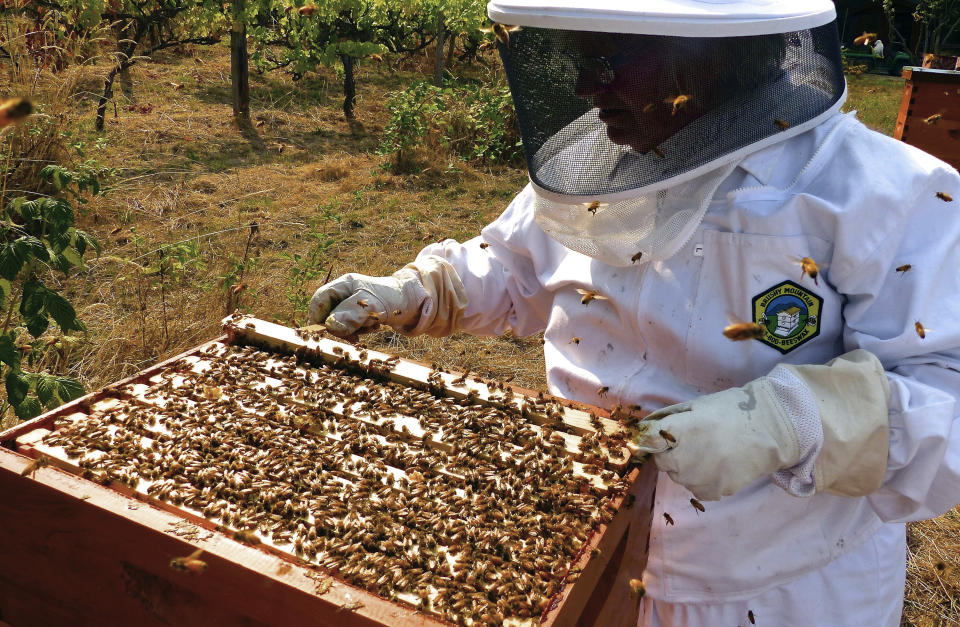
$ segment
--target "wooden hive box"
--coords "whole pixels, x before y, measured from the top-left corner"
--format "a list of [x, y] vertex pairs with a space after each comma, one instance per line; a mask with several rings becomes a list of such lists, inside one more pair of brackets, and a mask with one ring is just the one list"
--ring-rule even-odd
[[14, 625], [417, 625], [463, 624], [636, 625], [639, 603], [627, 582], [642, 575], [646, 554], [624, 548], [647, 545], [657, 470], [651, 465], [631, 467], [619, 435], [620, 426], [601, 410], [450, 372], [251, 318], [231, 317], [226, 335], [0, 434], [0, 619]]
[[[902, 74], [906, 81], [894, 133], [894, 137], [919, 148], [941, 159], [956, 168], [960, 166], [960, 71], [908, 67], [903, 69]], [[875, 155], [879, 160], [884, 155]]]

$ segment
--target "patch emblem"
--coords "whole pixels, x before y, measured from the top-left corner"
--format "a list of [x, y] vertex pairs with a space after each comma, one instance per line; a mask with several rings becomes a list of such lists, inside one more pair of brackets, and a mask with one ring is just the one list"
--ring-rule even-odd
[[766, 331], [758, 340], [785, 354], [819, 335], [821, 309], [823, 302], [822, 298], [794, 282], [787, 280], [752, 298], [752, 308], [753, 322], [765, 325]]

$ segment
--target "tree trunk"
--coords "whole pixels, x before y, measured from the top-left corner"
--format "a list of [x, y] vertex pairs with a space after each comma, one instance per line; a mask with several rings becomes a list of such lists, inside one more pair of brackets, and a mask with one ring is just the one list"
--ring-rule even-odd
[[447, 45], [448, 46], [447, 50], [446, 67], [449, 69], [453, 64], [455, 48], [455, 44], [457, 37], [456, 33], [449, 33]]
[[344, 96], [343, 109], [345, 116], [348, 120], [354, 119], [354, 110], [356, 90], [354, 72], [354, 66], [355, 60], [352, 56], [345, 54], [341, 54], [340, 57], [344, 71], [344, 80], [343, 84]]
[[108, 102], [113, 98], [113, 83], [118, 73], [126, 67], [122, 65], [117, 65], [108, 75], [105, 80], [104, 90], [98, 102], [95, 127], [97, 131], [102, 131], [104, 128], [105, 113]]
[[249, 119], [249, 75], [246, 30], [245, 25], [242, 20], [244, 10], [245, 0], [234, 0], [233, 7], [233, 23], [231, 31], [231, 77], [233, 113], [238, 118]]
[[438, 87], [442, 87], [444, 52], [443, 48], [445, 35], [445, 25], [442, 14], [439, 19], [437, 38], [437, 43], [435, 59], [434, 84]]

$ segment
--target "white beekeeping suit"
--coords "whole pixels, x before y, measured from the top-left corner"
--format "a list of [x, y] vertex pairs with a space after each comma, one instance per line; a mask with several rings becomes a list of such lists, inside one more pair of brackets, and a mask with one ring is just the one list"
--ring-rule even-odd
[[[478, 239], [433, 244], [393, 277], [346, 276], [316, 290], [310, 317], [345, 335], [386, 322], [407, 333], [531, 334], [544, 330], [548, 385], [553, 394], [607, 407], [638, 405], [651, 413], [636, 432], [635, 448], [650, 453], [660, 470], [640, 617], [620, 616], [606, 624], [686, 625], [782, 625], [899, 625], [905, 573], [905, 521], [935, 517], [960, 502], [960, 429], [954, 431], [960, 393], [960, 221], [949, 202], [960, 193], [957, 170], [920, 151], [867, 129], [852, 116], [838, 113], [845, 95], [832, 2], [632, 2], [498, 0], [488, 5], [492, 20], [514, 25], [499, 44], [521, 125], [531, 182]], [[740, 342], [723, 335], [732, 317], [740, 321]], [[601, 296], [583, 305], [580, 294], [589, 289]], [[693, 509], [693, 497], [703, 499], [704, 511]]]

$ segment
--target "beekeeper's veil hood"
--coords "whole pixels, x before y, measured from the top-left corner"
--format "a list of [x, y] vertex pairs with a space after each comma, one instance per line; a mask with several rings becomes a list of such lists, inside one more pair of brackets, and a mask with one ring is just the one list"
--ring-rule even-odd
[[686, 243], [703, 216], [717, 186], [747, 154], [807, 130], [839, 110], [846, 94], [833, 3], [828, 0], [492, 0], [488, 5], [515, 105], [531, 180], [536, 194], [536, 221], [561, 244], [609, 264], [621, 266], [668, 258]]

